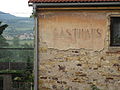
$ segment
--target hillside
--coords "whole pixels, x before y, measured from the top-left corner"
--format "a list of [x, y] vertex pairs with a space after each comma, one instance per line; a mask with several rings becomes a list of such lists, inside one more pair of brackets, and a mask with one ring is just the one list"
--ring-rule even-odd
[[34, 48], [34, 37], [33, 32], [34, 22], [33, 18], [25, 17], [17, 17], [8, 13], [0, 12], [0, 21], [2, 21], [2, 24], [8, 24], [8, 26], [4, 31], [0, 39], [0, 44], [1, 44], [0, 48], [8, 48], [11, 50], [1, 49], [0, 52], [0, 62], [27, 62], [28, 59], [30, 59], [30, 61], [33, 61], [34, 54], [32, 53], [34, 53], [33, 49], [28, 50], [18, 49], [16, 48]]
[[5, 13], [0, 11], [0, 20], [11, 19], [17, 19], [17, 17], [8, 13]]
[[14, 37], [22, 34], [26, 33], [30, 34], [28, 33], [33, 33], [33, 30], [34, 22], [33, 18], [25, 17], [17, 17], [8, 13], [5, 13], [0, 11], [0, 22], [1, 20], [4, 24], [5, 23], [9, 25], [7, 29], [5, 30], [4, 35], [6, 35]]

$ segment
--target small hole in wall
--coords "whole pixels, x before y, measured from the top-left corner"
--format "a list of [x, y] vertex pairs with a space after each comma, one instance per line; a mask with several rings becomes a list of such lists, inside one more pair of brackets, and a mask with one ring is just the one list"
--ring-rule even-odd
[[72, 51], [72, 53], [79, 53], [79, 51]]
[[120, 57], [118, 57], [118, 60], [120, 60]]
[[55, 89], [58, 87], [55, 85], [53, 85], [52, 88]]
[[77, 66], [82, 66], [82, 64], [77, 64]]
[[51, 73], [49, 70], [48, 73]]
[[80, 53], [77, 51], [75, 51], [75, 53]]

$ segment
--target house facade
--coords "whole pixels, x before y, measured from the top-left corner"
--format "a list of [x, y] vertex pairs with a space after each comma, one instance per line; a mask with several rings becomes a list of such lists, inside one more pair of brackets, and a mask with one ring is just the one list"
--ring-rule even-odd
[[120, 0], [29, 0], [29, 5], [33, 6], [34, 15], [35, 17], [36, 42], [36, 46], [35, 75], [35, 90], [120, 90]]

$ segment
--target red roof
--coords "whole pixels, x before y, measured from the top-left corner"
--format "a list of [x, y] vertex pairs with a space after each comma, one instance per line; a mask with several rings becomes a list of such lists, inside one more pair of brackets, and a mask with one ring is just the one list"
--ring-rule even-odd
[[59, 3], [62, 2], [60, 3], [66, 2], [70, 3], [71, 2], [116, 2], [120, 1], [120, 0], [29, 0], [29, 3], [45, 3], [49, 2], [47, 3], [54, 2]]

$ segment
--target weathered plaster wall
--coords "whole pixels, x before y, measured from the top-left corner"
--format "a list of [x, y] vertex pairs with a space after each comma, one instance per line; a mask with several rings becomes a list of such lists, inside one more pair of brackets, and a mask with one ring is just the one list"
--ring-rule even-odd
[[[40, 39], [44, 42], [46, 42], [49, 48], [54, 48], [62, 50], [71, 49], [69, 48], [74, 49], [72, 48], [76, 49], [83, 48], [95, 50], [100, 50], [104, 48], [104, 46], [105, 30], [107, 29], [106, 25], [107, 19], [106, 21], [105, 13], [98, 13], [92, 12], [94, 13], [78, 12], [73, 11], [71, 12], [51, 12], [41, 13], [41, 15], [40, 22], [41, 22], [40, 26], [41, 32], [40, 30], [41, 36], [42, 38]], [[101, 44], [98, 43], [101, 42]]]
[[41, 12], [39, 15], [39, 56], [40, 60], [39, 64], [39, 86], [40, 90], [100, 90], [120, 90], [120, 54], [118, 53], [110, 53], [108, 49], [109, 43], [109, 15], [113, 14], [117, 14], [120, 12], [102, 11], [48, 11], [44, 12]]

